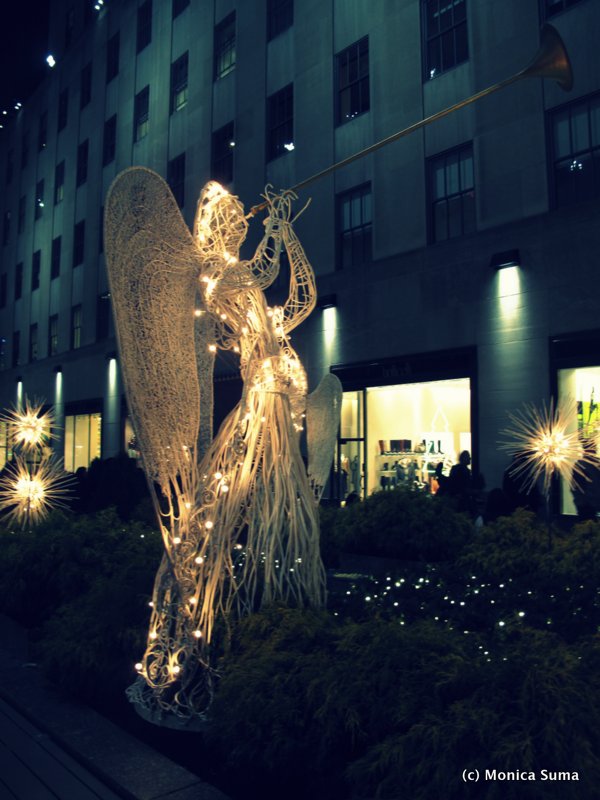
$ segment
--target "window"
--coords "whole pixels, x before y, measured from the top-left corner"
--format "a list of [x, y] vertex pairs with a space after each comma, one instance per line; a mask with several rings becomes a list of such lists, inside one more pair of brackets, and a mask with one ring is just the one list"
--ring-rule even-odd
[[212, 134], [212, 152], [211, 177], [215, 180], [225, 184], [233, 182], [233, 171], [234, 163], [233, 159], [235, 143], [234, 138], [234, 123], [230, 122]]
[[103, 166], [106, 166], [114, 160], [116, 151], [116, 133], [117, 117], [115, 113], [109, 120], [105, 121], [104, 127], [103, 150]]
[[55, 167], [55, 178], [54, 201], [55, 204], [59, 204], [64, 198], [65, 165], [64, 160]]
[[425, 78], [430, 79], [462, 62], [468, 59], [466, 0], [423, 0], [422, 11], [422, 27], [424, 43]]
[[136, 50], [139, 54], [146, 46], [150, 44], [152, 37], [152, 4], [151, 0], [147, 0], [138, 8], [137, 17], [137, 42]]
[[8, 278], [7, 273], [3, 273], [0, 277], [0, 308], [5, 308], [7, 304], [8, 286]]
[[138, 142], [148, 133], [149, 119], [149, 86], [147, 86], [136, 95], [134, 103], [134, 141]]
[[84, 262], [85, 240], [85, 220], [81, 220], [74, 226], [73, 253], [73, 268]]
[[58, 236], [52, 240], [51, 257], [51, 280], [55, 279], [60, 276], [62, 236]]
[[58, 352], [58, 315], [54, 314], [49, 317], [48, 330], [48, 356], [55, 356]]
[[106, 74], [106, 82], [107, 84], [117, 76], [119, 71], [120, 45], [120, 35], [118, 31], [108, 40], [107, 47]]
[[172, 5], [172, 18], [174, 19], [178, 16], [188, 7], [190, 0], [173, 0]]
[[29, 346], [28, 361], [31, 362], [38, 360], [38, 323], [30, 324], [29, 337]]
[[338, 268], [344, 268], [363, 264], [372, 261], [372, 196], [370, 184], [365, 184], [337, 196], [338, 251], [337, 256]]
[[20, 362], [20, 331], [14, 331], [12, 339], [12, 348], [11, 363], [12, 367], [18, 366]]
[[67, 124], [68, 118], [68, 89], [64, 89], [59, 95], [58, 112], [58, 119], [57, 128], [59, 132], [65, 128]]
[[551, 113], [550, 118], [550, 126], [552, 137], [552, 154], [555, 202], [560, 207], [591, 199], [600, 196], [600, 93], [591, 97], [576, 101]]
[[109, 337], [109, 325], [111, 308], [110, 305], [110, 293], [105, 293], [97, 297], [96, 314], [96, 340], [101, 341]]
[[370, 106], [369, 73], [369, 53], [368, 36], [364, 38], [342, 51], [336, 56], [337, 74], [337, 123], [342, 124], [369, 110]]
[[580, 1], [578, 0], [543, 0], [544, 4], [545, 17], [549, 18], [574, 5]]
[[271, 160], [294, 148], [293, 139], [293, 84], [291, 84], [267, 98], [267, 160]]
[[18, 229], [17, 227], [18, 234], [22, 234], [24, 230], [25, 226], [26, 216], [26, 196], [22, 196], [19, 200], [18, 215]]
[[92, 65], [90, 61], [81, 71], [80, 90], [80, 108], [83, 109], [90, 103], [92, 90]]
[[81, 303], [72, 307], [71, 312], [71, 349], [77, 349], [81, 347], [82, 339], [82, 308]]
[[77, 163], [76, 184], [78, 187], [87, 181], [88, 165], [88, 161], [89, 141], [87, 139], [78, 146]]
[[93, 460], [101, 457], [101, 413], [92, 413], [94, 414], [70, 415], [65, 416], [64, 433], [65, 450], [64, 455], [64, 467], [66, 471], [74, 472], [81, 467], [88, 468]]
[[267, 13], [267, 30], [268, 40], [272, 39], [292, 26], [293, 22], [293, 0], [268, 0]]
[[38, 152], [42, 151], [46, 147], [47, 143], [47, 127], [48, 115], [46, 110], [40, 116], [39, 122], [38, 133]]
[[181, 209], [184, 206], [185, 200], [185, 153], [183, 153], [168, 162], [167, 180], [176, 201]]
[[188, 92], [188, 52], [186, 52], [171, 65], [171, 99], [170, 101], [171, 113], [178, 111], [187, 104]]
[[39, 289], [40, 281], [41, 259], [41, 252], [42, 251], [38, 250], [33, 253], [32, 262], [31, 289], [33, 291]]
[[42, 218], [44, 207], [44, 181], [42, 178], [36, 185], [35, 201], [34, 212], [34, 216], [35, 220]]
[[68, 48], [72, 42], [74, 34], [75, 24], [75, 12], [73, 7], [70, 7], [67, 11], [65, 17], [65, 47]]
[[3, 218], [3, 245], [7, 245], [9, 241], [10, 235], [10, 231], [11, 215], [10, 211], [5, 211]]
[[14, 171], [14, 149], [9, 149], [7, 153], [5, 176], [6, 183], [9, 184], [12, 182]]
[[14, 299], [17, 300], [22, 297], [23, 275], [23, 263], [19, 262], [16, 266], [15, 273]]
[[23, 133], [21, 144], [21, 168], [25, 168], [27, 166], [29, 157], [29, 137], [27, 131]]
[[215, 80], [223, 77], [228, 74], [234, 69], [236, 61], [235, 12], [233, 12], [215, 27], [214, 42], [214, 76]]
[[472, 145], [469, 144], [433, 158], [429, 160], [430, 228], [430, 241], [437, 242], [463, 235], [475, 230], [475, 199], [473, 157]]

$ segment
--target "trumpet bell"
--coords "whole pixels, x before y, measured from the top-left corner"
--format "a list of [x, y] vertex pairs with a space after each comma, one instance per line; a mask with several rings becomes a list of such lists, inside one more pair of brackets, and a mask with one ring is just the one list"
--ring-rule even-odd
[[540, 46], [532, 61], [519, 73], [519, 77], [538, 77], [554, 79], [564, 91], [571, 91], [573, 84], [573, 75], [571, 63], [563, 41], [556, 29], [551, 24], [543, 24], [540, 35]]

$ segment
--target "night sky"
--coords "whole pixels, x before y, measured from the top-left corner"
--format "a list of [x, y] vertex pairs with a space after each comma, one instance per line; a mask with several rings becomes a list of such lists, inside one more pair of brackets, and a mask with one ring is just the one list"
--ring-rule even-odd
[[49, 69], [45, 61], [47, 51], [49, 7], [50, 0], [35, 0], [28, 2], [24, 0], [17, 0], [17, 2], [4, 3], [2, 9], [3, 20], [0, 29], [0, 110], [13, 108], [16, 101], [20, 101], [25, 105], [26, 100]]

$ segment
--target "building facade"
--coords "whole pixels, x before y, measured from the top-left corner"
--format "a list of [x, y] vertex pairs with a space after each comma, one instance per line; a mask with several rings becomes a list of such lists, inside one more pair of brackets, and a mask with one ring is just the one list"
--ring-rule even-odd
[[[490, 489], [499, 483], [508, 458], [497, 446], [510, 412], [527, 403], [571, 396], [578, 402], [572, 425], [592, 430], [600, 400], [600, 290], [595, 272], [600, 252], [600, 74], [593, 51], [600, 31], [600, 5], [594, 0], [511, 0], [498, 4], [482, 0], [158, 0], [54, 0], [49, 41], [57, 65], [1, 131], [2, 223], [0, 282], [0, 408], [26, 395], [54, 403], [62, 432], [57, 444], [69, 470], [136, 447], [121, 386], [102, 243], [103, 199], [115, 175], [130, 165], [146, 165], [166, 177], [189, 225], [201, 186], [211, 177], [225, 183], [248, 207], [258, 202], [266, 182], [284, 189], [521, 69], [536, 53], [541, 23], [551, 22], [562, 35], [573, 64], [574, 88], [568, 95], [550, 80], [528, 78], [323, 177], [300, 192], [298, 208], [311, 199], [296, 228], [318, 277], [319, 307], [293, 337], [313, 387], [329, 369], [341, 378], [345, 394], [333, 492], [369, 492], [408, 481], [429, 486], [437, 462], [449, 467], [466, 448]], [[217, 406], [236, 383], [226, 381], [236, 365], [223, 363], [218, 369]], [[262, 234], [258, 218], [247, 237], [250, 249]], [[3, 428], [0, 456], [4, 460], [10, 451]], [[561, 509], [573, 510], [565, 490]]]

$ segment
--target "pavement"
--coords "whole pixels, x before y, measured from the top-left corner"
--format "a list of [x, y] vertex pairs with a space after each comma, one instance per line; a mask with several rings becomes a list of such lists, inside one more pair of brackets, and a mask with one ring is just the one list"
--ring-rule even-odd
[[62, 697], [47, 683], [36, 666], [29, 661], [26, 632], [7, 617], [0, 617], [3, 633], [0, 649], [0, 800], [230, 800], [225, 794], [123, 730], [93, 710]]

